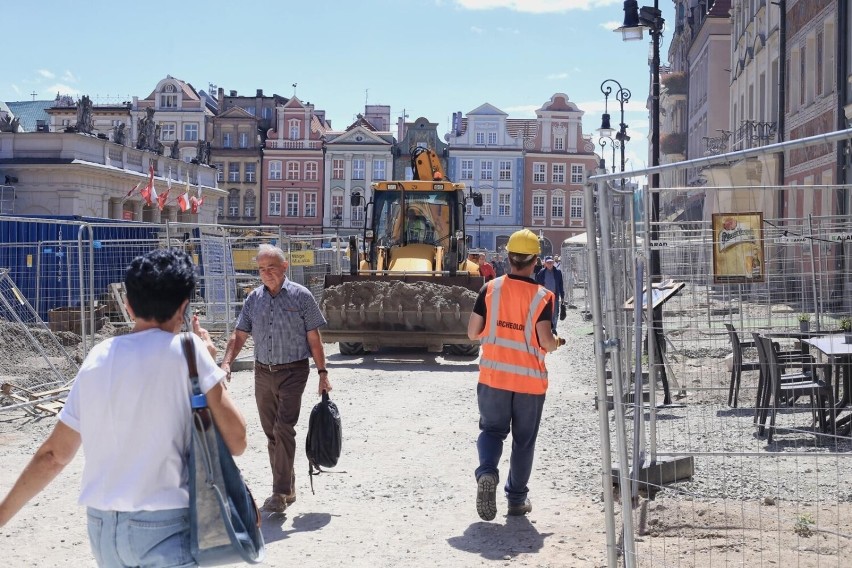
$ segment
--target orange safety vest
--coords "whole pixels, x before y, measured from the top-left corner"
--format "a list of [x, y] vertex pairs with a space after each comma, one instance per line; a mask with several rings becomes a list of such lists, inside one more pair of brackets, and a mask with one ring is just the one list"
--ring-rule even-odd
[[535, 326], [548, 301], [555, 305], [554, 293], [541, 286], [503, 276], [489, 282], [486, 287], [486, 319], [485, 326], [479, 337], [482, 347], [479, 382], [494, 388], [520, 393], [535, 394], [545, 394], [548, 384], [548, 376], [545, 364], [545, 350], [539, 345]]

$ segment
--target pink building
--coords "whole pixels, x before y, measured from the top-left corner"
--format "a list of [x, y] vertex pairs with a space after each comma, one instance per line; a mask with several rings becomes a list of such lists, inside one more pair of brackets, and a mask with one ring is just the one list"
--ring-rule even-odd
[[318, 111], [309, 103], [303, 103], [295, 96], [276, 108], [276, 124], [268, 133], [262, 159], [262, 196], [261, 224], [283, 225], [286, 232], [293, 234], [320, 234], [322, 230], [324, 164], [323, 155], [323, 136], [330, 127], [325, 120], [324, 111]]

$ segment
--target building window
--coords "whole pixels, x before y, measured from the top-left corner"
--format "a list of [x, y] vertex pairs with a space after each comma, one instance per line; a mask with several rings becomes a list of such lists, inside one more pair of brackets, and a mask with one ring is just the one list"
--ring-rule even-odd
[[269, 197], [268, 214], [271, 216], [281, 216], [281, 191], [269, 191]]
[[373, 164], [372, 180], [386, 180], [386, 161], [383, 159], [374, 159]]
[[231, 217], [235, 217], [239, 216], [240, 205], [240, 201], [239, 190], [235, 189], [230, 189], [228, 197], [228, 215]]
[[287, 192], [287, 200], [286, 217], [299, 217], [299, 193], [295, 192]]
[[365, 179], [365, 159], [352, 159], [352, 180], [361, 180]]
[[460, 179], [465, 180], [473, 180], [473, 160], [469, 159], [461, 159], [460, 162]]
[[493, 180], [493, 161], [489, 160], [483, 160], [480, 164], [480, 180]]
[[511, 216], [511, 193], [507, 192], [500, 192], [498, 195], [498, 216], [503, 217], [507, 217]]
[[290, 119], [289, 122], [289, 140], [295, 140], [299, 139], [300, 131], [300, 121], [297, 119]]
[[493, 145], [497, 144], [497, 133], [495, 132], [489, 132], [487, 135], [488, 145]]
[[[354, 225], [357, 226], [363, 227], [364, 215], [364, 210], [362, 206], [351, 207], [351, 218]], [[365, 196], [365, 192], [360, 188], [353, 188], [353, 193], [357, 192]]]
[[271, 118], [271, 109], [268, 107], [263, 107], [262, 110], [261, 115], [263, 119], [267, 119]]
[[806, 91], [806, 82], [805, 84], [807, 70], [806, 61], [806, 46], [802, 44], [799, 56], [799, 104], [804, 105], [806, 99], [805, 95]]
[[225, 216], [224, 215], [225, 203], [225, 199], [224, 197], [220, 197], [217, 201], [217, 213], [219, 217]]
[[475, 144], [480, 145], [484, 145], [485, 143], [485, 133], [483, 132], [476, 132], [475, 135]]
[[224, 163], [219, 162], [221, 163], [215, 163], [214, 166], [217, 170], [217, 181], [220, 182], [224, 181]]
[[183, 137], [185, 141], [197, 141], [199, 132], [197, 123], [185, 123], [183, 126], [184, 131], [184, 135]]
[[500, 160], [499, 163], [499, 180], [505, 181], [512, 179], [511, 173], [512, 167], [512, 162], [508, 160]]
[[252, 183], [256, 181], [256, 163], [245, 163], [245, 182]]
[[336, 190], [332, 192], [331, 201], [331, 217], [333, 220], [336, 219], [342, 220], [343, 210], [343, 198], [344, 198], [342, 190]]
[[240, 132], [242, 133], [239, 133], [239, 148], [248, 148], [248, 137], [249, 139], [248, 133], [244, 132]]
[[583, 197], [580, 195], [572, 195], [570, 198], [570, 218], [573, 220], [579, 220], [583, 219]]
[[313, 192], [305, 192], [305, 198], [304, 217], [311, 218], [315, 218], [317, 215], [317, 193]]
[[300, 180], [300, 163], [296, 161], [287, 161], [287, 180]]
[[465, 216], [469, 216], [473, 214], [472, 206], [473, 207], [471, 199], [466, 199], [465, 202]]
[[816, 95], [821, 96], [823, 92], [823, 50], [824, 48], [823, 43], [824, 35], [822, 29], [817, 33], [816, 40], [816, 62], [815, 66], [816, 82]]
[[545, 217], [545, 203], [546, 199], [544, 194], [538, 193], [533, 195], [532, 200], [532, 217], [537, 219], [541, 219]]
[[160, 107], [164, 109], [173, 109], [177, 108], [177, 94], [169, 94], [165, 93], [160, 95]]
[[269, 161], [269, 180], [282, 180], [282, 162], [277, 160]]
[[546, 163], [533, 163], [533, 183], [546, 183]]
[[483, 200], [483, 204], [480, 208], [480, 216], [492, 216], [493, 197], [493, 193], [489, 191], [490, 192], [482, 192]]
[[554, 143], [553, 147], [555, 151], [560, 151], [564, 150], [564, 137], [560, 136], [556, 136], [554, 139]]
[[244, 216], [248, 218], [254, 218], [255, 214], [256, 202], [255, 194], [252, 190], [248, 190], [245, 195], [244, 200]]
[[232, 133], [228, 132], [226, 132], [222, 134], [223, 140], [223, 148], [231, 148], [232, 146]]
[[552, 183], [564, 184], [565, 180], [565, 164], [557, 164], [555, 162], [552, 166]]
[[176, 137], [176, 124], [172, 122], [168, 122], [166, 123], [162, 123], [161, 128], [161, 141], [174, 141]]
[[584, 181], [584, 166], [581, 164], [571, 164], [571, 184], [582, 184]]
[[240, 177], [240, 163], [236, 162], [229, 163], [228, 182], [238, 182]]
[[332, 179], [344, 179], [344, 159], [332, 159]]
[[560, 192], [555, 192], [551, 198], [551, 217], [554, 219], [564, 219], [564, 195]]
[[318, 166], [317, 162], [305, 162], [305, 181], [318, 181]]

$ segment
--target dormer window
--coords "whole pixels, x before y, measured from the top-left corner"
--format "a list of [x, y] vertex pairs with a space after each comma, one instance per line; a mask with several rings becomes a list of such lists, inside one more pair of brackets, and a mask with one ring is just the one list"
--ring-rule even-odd
[[168, 84], [163, 87], [163, 91], [160, 97], [160, 108], [177, 108], [177, 90], [174, 84]]

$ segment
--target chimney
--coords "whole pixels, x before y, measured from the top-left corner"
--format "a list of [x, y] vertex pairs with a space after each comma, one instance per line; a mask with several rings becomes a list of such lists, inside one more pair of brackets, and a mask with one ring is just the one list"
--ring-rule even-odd
[[230, 97], [238, 97], [237, 90], [230, 90]]
[[224, 110], [224, 90], [221, 86], [217, 90], [217, 97], [218, 105], [217, 105], [220, 112]]
[[257, 89], [256, 94], [257, 97], [263, 97], [263, 89]]

